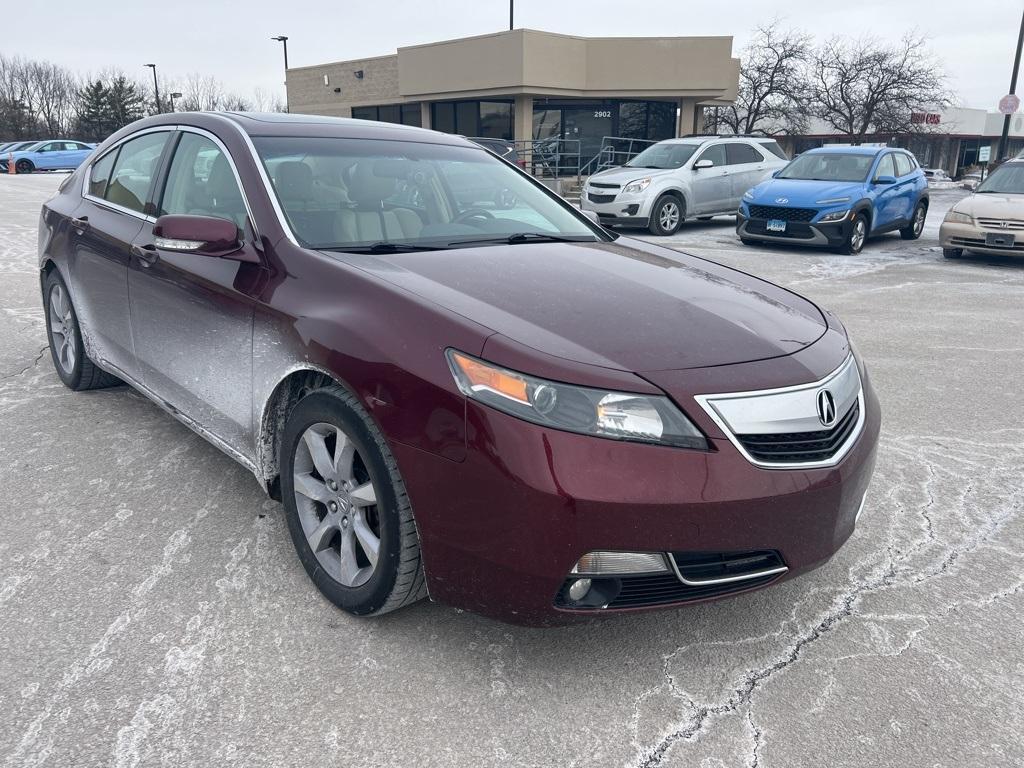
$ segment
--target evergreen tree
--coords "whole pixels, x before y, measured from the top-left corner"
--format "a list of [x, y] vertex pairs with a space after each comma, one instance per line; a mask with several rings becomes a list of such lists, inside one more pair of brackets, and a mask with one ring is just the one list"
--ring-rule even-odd
[[111, 133], [132, 122], [143, 117], [145, 100], [138, 86], [123, 75], [118, 75], [112, 78], [107, 88], [107, 102]]
[[110, 132], [111, 123], [108, 112], [109, 108], [108, 89], [100, 79], [85, 85], [81, 90], [79, 96], [79, 106], [76, 133], [84, 140], [95, 142], [103, 141]]

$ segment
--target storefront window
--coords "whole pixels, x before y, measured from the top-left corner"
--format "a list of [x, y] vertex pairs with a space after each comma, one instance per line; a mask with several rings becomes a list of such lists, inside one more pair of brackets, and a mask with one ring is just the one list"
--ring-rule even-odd
[[512, 140], [514, 134], [513, 123], [513, 102], [475, 101], [439, 102], [432, 104], [432, 126], [435, 130], [472, 137], [486, 137]]
[[432, 104], [432, 129], [447, 133], [456, 133], [455, 122], [455, 105], [451, 102], [440, 102]]
[[539, 109], [535, 108], [533, 115], [533, 135], [534, 139], [561, 138], [561, 109]]
[[506, 139], [511, 139], [514, 133], [513, 124], [513, 104], [508, 102], [480, 102], [479, 109], [480, 122], [479, 137]]
[[658, 141], [676, 136], [676, 120], [677, 108], [675, 104], [667, 102], [648, 102], [648, 116], [647, 139]]
[[627, 102], [619, 105], [619, 122], [618, 135], [625, 138], [647, 139], [647, 118], [648, 106], [646, 102]]
[[352, 107], [351, 112], [353, 118], [393, 123], [399, 123], [419, 127], [421, 126], [421, 107], [419, 103], [399, 104], [359, 107]]

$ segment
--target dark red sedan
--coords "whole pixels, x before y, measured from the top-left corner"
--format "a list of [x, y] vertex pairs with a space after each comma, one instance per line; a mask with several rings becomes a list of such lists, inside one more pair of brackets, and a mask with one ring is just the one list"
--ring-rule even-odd
[[465, 139], [403, 126], [315, 117], [205, 113], [164, 115], [139, 121], [108, 138], [43, 207], [39, 238], [41, 280], [53, 363], [65, 385], [80, 390], [127, 382], [251, 470], [269, 494], [283, 502], [298, 555], [314, 583], [334, 603], [355, 615], [381, 614], [426, 597], [516, 623], [547, 624], [568, 618], [673, 606], [762, 587], [822, 565], [851, 535], [871, 477], [880, 422], [880, 409], [862, 363], [837, 318], [788, 290], [711, 262], [606, 232], [528, 175]]

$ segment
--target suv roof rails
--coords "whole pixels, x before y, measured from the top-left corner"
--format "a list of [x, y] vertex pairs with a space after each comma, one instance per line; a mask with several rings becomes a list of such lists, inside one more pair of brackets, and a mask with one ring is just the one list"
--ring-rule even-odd
[[681, 138], [702, 138], [706, 139], [729, 138], [742, 138], [766, 140], [775, 140], [773, 137], [765, 135], [749, 134], [704, 134], [692, 133], [678, 137]]

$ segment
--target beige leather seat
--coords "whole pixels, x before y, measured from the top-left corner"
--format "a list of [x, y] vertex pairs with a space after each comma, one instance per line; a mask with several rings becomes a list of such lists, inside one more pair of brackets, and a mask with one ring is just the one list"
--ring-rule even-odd
[[386, 209], [383, 201], [393, 195], [397, 184], [397, 177], [378, 175], [374, 172], [380, 161], [364, 160], [355, 164], [351, 170], [347, 182], [348, 193], [357, 208], [341, 210], [335, 219], [335, 236], [340, 243], [362, 243], [393, 240], [404, 240], [418, 237], [424, 225], [417, 214], [411, 210], [402, 208]]

